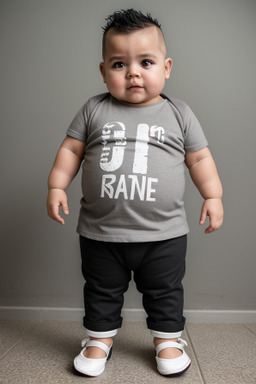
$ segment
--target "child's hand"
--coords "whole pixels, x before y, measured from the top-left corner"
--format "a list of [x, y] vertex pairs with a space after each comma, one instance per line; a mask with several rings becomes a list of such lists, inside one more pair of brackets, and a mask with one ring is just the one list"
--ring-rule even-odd
[[199, 224], [202, 225], [204, 224], [207, 216], [209, 216], [210, 221], [210, 225], [206, 228], [205, 233], [207, 234], [217, 230], [222, 224], [223, 220], [223, 207], [222, 202], [220, 198], [215, 198], [217, 199], [206, 199], [202, 207], [200, 220]]
[[49, 189], [47, 200], [47, 209], [49, 217], [55, 220], [61, 224], [64, 225], [65, 223], [64, 219], [59, 215], [59, 207], [62, 206], [63, 212], [66, 215], [70, 214], [69, 213], [68, 205], [67, 200], [67, 196], [64, 190], [55, 188], [53, 189]]

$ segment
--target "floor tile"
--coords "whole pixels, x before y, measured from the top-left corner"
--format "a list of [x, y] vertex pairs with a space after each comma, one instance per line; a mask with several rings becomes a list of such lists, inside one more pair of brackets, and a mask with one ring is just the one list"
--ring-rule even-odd
[[188, 324], [187, 329], [193, 345], [194, 350], [196, 354], [202, 374], [206, 384], [256, 384], [256, 337], [247, 329], [243, 325], [235, 324]]
[[[84, 331], [80, 323], [60, 322], [41, 322], [39, 327], [34, 328], [20, 341], [0, 362], [0, 384], [17, 384], [64, 383], [71, 383], [73, 378], [72, 369], [72, 360], [79, 347], [81, 339], [84, 335]], [[81, 377], [76, 379], [81, 381]]]
[[23, 337], [40, 322], [27, 321], [5, 320], [0, 320], [0, 360], [4, 355], [4, 354], [10, 350], [16, 343], [20, 341], [22, 337]]
[[244, 324], [244, 326], [248, 329], [256, 336], [256, 324]]
[[[48, 384], [62, 383], [68, 384], [85, 383], [85, 378], [75, 373], [73, 369], [73, 359], [81, 350], [80, 345], [81, 339], [85, 337], [84, 330], [81, 324], [76, 322], [42, 322], [40, 326], [34, 328], [12, 349], [11, 353], [7, 353], [0, 361], [0, 384]], [[115, 338], [113, 351], [113, 355], [107, 364], [105, 372], [100, 376], [96, 378], [86, 378], [87, 383], [93, 382], [96, 384], [106, 383], [117, 384], [152, 384], [150, 383], [159, 384], [168, 380], [157, 373], [154, 355], [154, 349], [151, 336], [144, 323], [133, 323], [124, 323], [122, 328]], [[187, 352], [191, 356], [192, 364], [191, 368], [182, 376], [176, 379], [172, 379], [172, 383], [187, 384], [201, 384], [202, 382], [198, 371], [195, 357], [191, 348], [187, 348]], [[182, 336], [187, 339], [186, 331]]]

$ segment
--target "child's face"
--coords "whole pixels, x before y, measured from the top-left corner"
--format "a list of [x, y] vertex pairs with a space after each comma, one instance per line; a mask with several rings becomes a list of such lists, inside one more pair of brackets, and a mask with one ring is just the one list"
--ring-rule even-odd
[[137, 30], [129, 34], [121, 34], [111, 28], [106, 35], [104, 62], [100, 63], [100, 70], [109, 91], [113, 97], [126, 104], [139, 106], [152, 104], [162, 99], [160, 95], [164, 87], [165, 80], [169, 78], [172, 64], [171, 58], [166, 58], [166, 50], [163, 36], [160, 30], [156, 26], [152, 26], [139, 30]]

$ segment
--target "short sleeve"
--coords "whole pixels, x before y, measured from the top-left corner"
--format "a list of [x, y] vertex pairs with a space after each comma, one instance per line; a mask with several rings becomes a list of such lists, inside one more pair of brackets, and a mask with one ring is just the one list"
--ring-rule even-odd
[[96, 106], [110, 95], [108, 92], [104, 93], [94, 96], [87, 101], [78, 112], [71, 123], [66, 133], [67, 135], [86, 143], [88, 134], [88, 128], [90, 124], [90, 121], [94, 111], [96, 110]]
[[191, 152], [199, 150], [209, 145], [200, 124], [197, 118], [188, 105], [186, 105], [186, 109], [183, 118], [184, 118], [183, 122], [184, 126], [184, 143], [185, 151], [187, 152]]
[[84, 142], [86, 141], [86, 137], [87, 117], [87, 107], [88, 101], [78, 112], [75, 116], [70, 125], [66, 133], [67, 135], [79, 140], [80, 141]]

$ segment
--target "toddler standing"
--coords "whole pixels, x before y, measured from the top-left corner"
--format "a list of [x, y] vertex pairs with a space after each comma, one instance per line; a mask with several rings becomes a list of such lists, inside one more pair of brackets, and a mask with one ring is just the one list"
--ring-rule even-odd
[[133, 271], [137, 289], [143, 294], [143, 305], [147, 314], [147, 325], [154, 339], [157, 368], [161, 375], [172, 376], [183, 374], [189, 367], [191, 362], [184, 349], [186, 342], [180, 338], [184, 328], [182, 280], [185, 272], [185, 259], [188, 228], [184, 208], [183, 197], [185, 185], [185, 164], [188, 168], [192, 179], [204, 199], [200, 220], [201, 225], [209, 215], [210, 223], [205, 232], [213, 232], [221, 226], [223, 218], [222, 189], [214, 161], [208, 148], [208, 144], [197, 118], [184, 102], [165, 96], [162, 92], [166, 81], [170, 75], [172, 60], [166, 56], [166, 47], [160, 24], [148, 14], [146, 15], [129, 8], [108, 17], [103, 36], [103, 60], [100, 64], [100, 71], [108, 89], [108, 93], [95, 96], [88, 100], [76, 115], [58, 152], [48, 180], [49, 192], [47, 202], [49, 216], [63, 225], [64, 221], [58, 212], [61, 205], [65, 215], [69, 210], [65, 191], [83, 163], [82, 183], [83, 195], [78, 225], [82, 260], [82, 271], [85, 279], [84, 292], [85, 315], [84, 325], [90, 339], [74, 361], [74, 369], [88, 376], [98, 376], [104, 371], [106, 362], [111, 356], [113, 339], [122, 323], [121, 311], [124, 293], [127, 289]]

